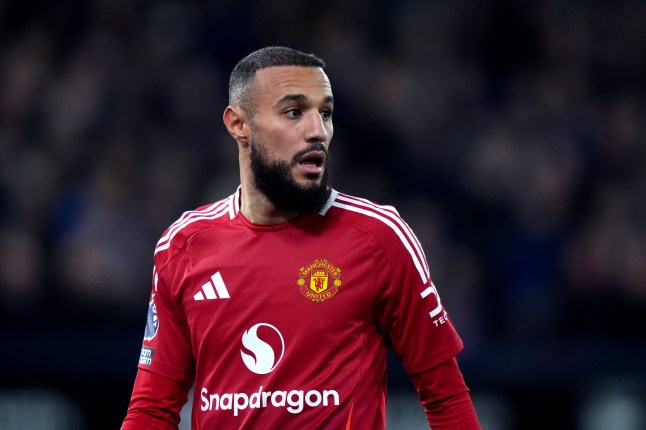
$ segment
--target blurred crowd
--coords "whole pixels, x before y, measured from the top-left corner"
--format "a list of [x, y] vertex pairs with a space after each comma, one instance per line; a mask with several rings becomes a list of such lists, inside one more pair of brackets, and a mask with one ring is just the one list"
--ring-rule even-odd
[[284, 44], [325, 58], [336, 99], [332, 153], [334, 188], [396, 206], [423, 242], [436, 285], [471, 353], [477, 355], [499, 339], [618, 339], [638, 346], [646, 338], [646, 107], [646, 3], [637, 0], [599, 1], [355, 1], [351, 2], [199, 1], [61, 0], [63, 1], [0, 1], [0, 320], [3, 325], [64, 325], [88, 322], [123, 325], [143, 332], [154, 245], [163, 230], [184, 211], [232, 194], [238, 183], [237, 148], [222, 126], [221, 115], [227, 103], [228, 72], [249, 51], [270, 44]]

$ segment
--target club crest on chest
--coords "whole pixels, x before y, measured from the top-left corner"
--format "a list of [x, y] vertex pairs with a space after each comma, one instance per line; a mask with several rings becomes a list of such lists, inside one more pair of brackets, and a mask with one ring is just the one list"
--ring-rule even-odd
[[342, 283], [341, 279], [341, 269], [336, 266], [325, 259], [316, 259], [307, 265], [300, 268], [297, 284], [302, 295], [314, 302], [322, 302], [331, 298], [337, 294]]

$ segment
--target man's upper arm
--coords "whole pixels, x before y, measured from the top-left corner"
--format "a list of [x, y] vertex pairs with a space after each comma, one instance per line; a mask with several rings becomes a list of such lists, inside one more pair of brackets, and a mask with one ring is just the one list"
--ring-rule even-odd
[[377, 305], [377, 317], [395, 352], [409, 372], [413, 374], [428, 370], [454, 356], [462, 350], [462, 343], [440, 298], [438, 290], [432, 280], [425, 256], [420, 243], [410, 228], [400, 218], [398, 228], [382, 228], [374, 232], [384, 262], [378, 265], [389, 269], [378, 282], [383, 286]]

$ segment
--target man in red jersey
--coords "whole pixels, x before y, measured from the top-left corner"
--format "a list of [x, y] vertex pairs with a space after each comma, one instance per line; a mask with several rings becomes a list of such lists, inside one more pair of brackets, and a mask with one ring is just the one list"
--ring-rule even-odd
[[193, 385], [192, 429], [385, 429], [386, 363], [387, 347], [392, 347], [410, 374], [433, 430], [481, 428], [455, 357], [463, 346], [440, 300], [419, 241], [394, 208], [337, 192], [328, 185], [329, 164], [328, 151], [333, 132], [332, 116], [334, 100], [322, 59], [286, 47], [268, 47], [252, 53], [238, 63], [230, 76], [230, 100], [222, 118], [228, 131], [238, 144], [241, 186], [230, 197], [183, 214], [163, 235], [155, 248], [153, 281], [143, 345], [131, 401], [122, 429], [178, 429], [179, 414]]

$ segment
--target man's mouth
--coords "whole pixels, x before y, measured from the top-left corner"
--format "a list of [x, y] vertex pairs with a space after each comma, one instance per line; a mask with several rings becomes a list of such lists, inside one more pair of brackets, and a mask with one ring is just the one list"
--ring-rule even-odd
[[314, 151], [310, 151], [302, 155], [298, 160], [298, 164], [308, 168], [321, 168], [324, 164], [326, 159], [326, 155], [324, 151], [316, 150]]

